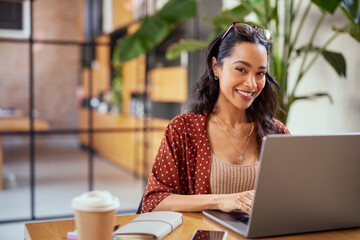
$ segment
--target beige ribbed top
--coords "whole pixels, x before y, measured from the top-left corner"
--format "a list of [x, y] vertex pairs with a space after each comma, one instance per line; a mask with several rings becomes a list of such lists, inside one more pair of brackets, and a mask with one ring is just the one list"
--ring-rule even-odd
[[236, 193], [255, 189], [254, 188], [255, 180], [258, 167], [258, 164], [248, 165], [239, 165], [227, 163], [223, 161], [217, 157], [212, 153], [212, 157], [210, 177], [210, 188], [212, 194], [225, 194]]

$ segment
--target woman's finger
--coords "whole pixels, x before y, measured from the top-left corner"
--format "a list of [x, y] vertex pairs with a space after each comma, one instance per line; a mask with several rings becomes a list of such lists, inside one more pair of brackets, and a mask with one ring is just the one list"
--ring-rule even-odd
[[246, 191], [248, 192], [244, 192], [244, 194], [248, 199], [253, 200], [255, 195], [253, 191]]
[[254, 195], [251, 193], [245, 193], [244, 195], [246, 199], [246, 202], [245, 202], [249, 207], [253, 207], [252, 206]]
[[242, 202], [240, 205], [239, 210], [244, 212], [250, 215], [252, 210], [251, 208]]
[[251, 214], [252, 209], [252, 205], [254, 197], [254, 193], [255, 193], [252, 189], [251, 191], [247, 191], [239, 193], [233, 195], [238, 203], [236, 208], [248, 214]]

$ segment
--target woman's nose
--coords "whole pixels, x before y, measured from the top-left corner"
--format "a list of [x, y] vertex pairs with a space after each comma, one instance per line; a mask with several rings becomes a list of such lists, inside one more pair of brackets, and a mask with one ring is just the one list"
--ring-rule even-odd
[[245, 87], [246, 86], [250, 89], [248, 90], [256, 88], [257, 84], [256, 83], [256, 76], [255, 76], [251, 74], [249, 74], [246, 79], [245, 83]]

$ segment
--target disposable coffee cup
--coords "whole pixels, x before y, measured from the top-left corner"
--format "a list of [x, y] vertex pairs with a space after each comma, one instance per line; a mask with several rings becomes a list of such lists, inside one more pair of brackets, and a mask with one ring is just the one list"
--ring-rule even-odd
[[91, 191], [74, 198], [72, 201], [72, 208], [74, 209], [76, 226], [78, 233], [78, 240], [111, 240], [112, 238], [115, 217], [116, 211], [120, 204], [118, 198], [114, 197], [111, 193], [107, 191], [95, 190], [96, 191]]

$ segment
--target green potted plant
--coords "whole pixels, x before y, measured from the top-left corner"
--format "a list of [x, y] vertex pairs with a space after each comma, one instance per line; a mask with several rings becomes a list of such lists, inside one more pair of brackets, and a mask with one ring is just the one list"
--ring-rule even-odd
[[[295, 101], [306, 99], [312, 99], [320, 97], [327, 97], [332, 101], [331, 96], [325, 92], [319, 92], [304, 96], [297, 95], [296, 91], [302, 79], [319, 57], [323, 56], [330, 65], [341, 76], [346, 77], [346, 61], [341, 53], [329, 51], [325, 48], [341, 33], [349, 34], [360, 43], [360, 14], [358, 1], [344, 0], [321, 0], [297, 1], [296, 7], [294, 0], [275, 1], [265, 0], [241, 0], [239, 5], [229, 10], [222, 11], [219, 16], [210, 17], [203, 19], [212, 23], [214, 32], [209, 33], [208, 42], [195, 39], [181, 39], [167, 50], [166, 57], [170, 60], [179, 57], [182, 51], [194, 51], [205, 48], [214, 37], [224, 31], [234, 21], [245, 21], [245, 17], [255, 13], [256, 19], [255, 25], [260, 25], [270, 29], [275, 33], [275, 41], [273, 45], [270, 64], [272, 74], [276, 76], [281, 88], [279, 94], [279, 103], [280, 107], [276, 117], [286, 124], [289, 110]], [[196, 0], [170, 0], [162, 9], [149, 18], [144, 19], [138, 31], [124, 38], [114, 51], [113, 58], [114, 65], [120, 72], [122, 63], [147, 52], [152, 49], [169, 35], [176, 25], [186, 19], [193, 17], [196, 12]], [[333, 35], [324, 43], [318, 45], [314, 40], [317, 33], [322, 24], [325, 17], [333, 13], [340, 7], [348, 22], [345, 26], [333, 26]], [[310, 8], [315, 5], [321, 9], [321, 15], [311, 31], [308, 43], [304, 46], [298, 46], [297, 41], [303, 29], [303, 24], [308, 15]], [[300, 58], [302, 62], [297, 76], [295, 85], [290, 89], [288, 83], [289, 69], [295, 58]], [[298, 16], [301, 4], [307, 4], [306, 9], [301, 16]], [[294, 20], [300, 18], [300, 24], [295, 27]], [[280, 2], [284, 4], [284, 8], [279, 7]], [[280, 21], [285, 22], [282, 26]]]

